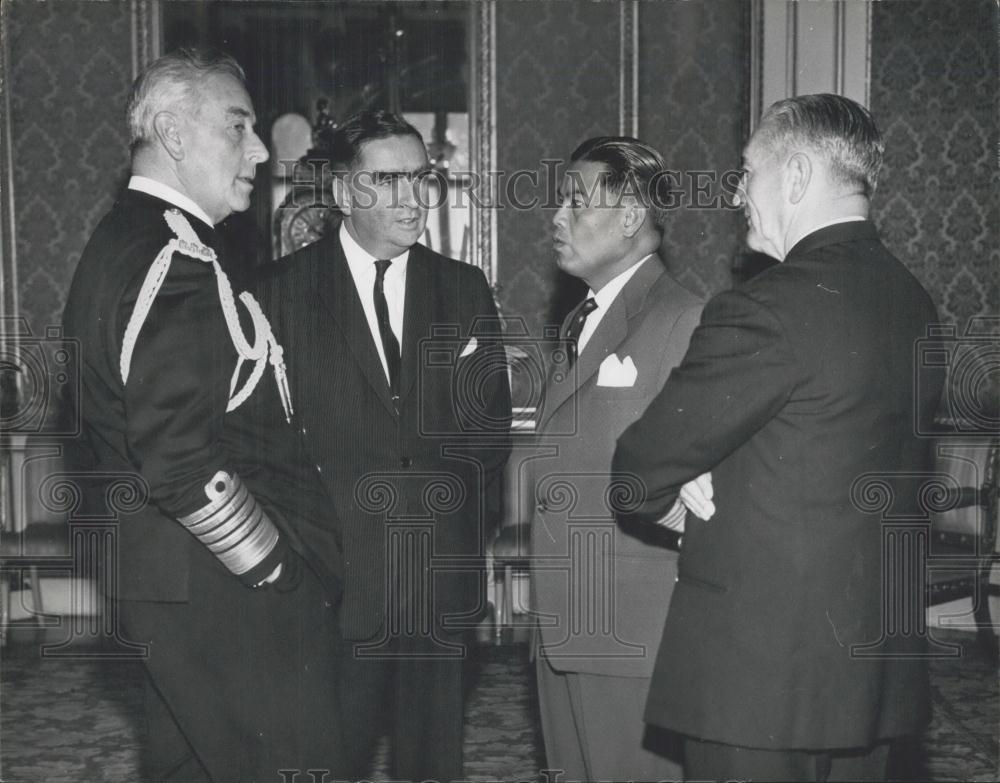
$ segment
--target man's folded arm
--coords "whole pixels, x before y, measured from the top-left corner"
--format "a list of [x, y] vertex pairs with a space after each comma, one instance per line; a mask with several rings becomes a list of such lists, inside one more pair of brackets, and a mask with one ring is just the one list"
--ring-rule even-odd
[[732, 291], [717, 296], [707, 304], [682, 364], [673, 370], [664, 387], [642, 416], [620, 436], [613, 462], [613, 472], [630, 475], [640, 484], [636, 502], [617, 511], [616, 515], [621, 522], [655, 523], [671, 510], [683, 485], [714, 467], [746, 440], [780, 409], [796, 384], [791, 352], [780, 322], [767, 308], [744, 293]]

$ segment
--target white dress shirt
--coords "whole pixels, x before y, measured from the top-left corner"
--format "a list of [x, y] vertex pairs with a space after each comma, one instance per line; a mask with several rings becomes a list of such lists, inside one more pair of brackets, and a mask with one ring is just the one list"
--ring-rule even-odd
[[808, 233], [811, 234], [830, 226], [842, 223], [864, 221], [869, 219], [862, 215], [851, 215], [828, 221], [820, 224], [812, 228]]
[[132, 175], [128, 184], [128, 189], [144, 193], [161, 199], [197, 217], [210, 227], [214, 227], [214, 223], [203, 210], [191, 199], [170, 186], [156, 180], [139, 175]]
[[[375, 263], [376, 259], [361, 247], [348, 232], [345, 225], [341, 224], [339, 238], [367, 320], [373, 340], [388, 381], [389, 371], [382, 342], [374, 302], [374, 287], [377, 275]], [[406, 273], [409, 250], [393, 259], [384, 276], [383, 289], [387, 304], [391, 329], [401, 347], [402, 341]]]
[[591, 289], [588, 293], [588, 298], [593, 298], [598, 306], [588, 315], [577, 341], [577, 355], [580, 356], [600, 322], [620, 292], [638, 270], [652, 255], [651, 253], [618, 275], [606, 284], [596, 293]]

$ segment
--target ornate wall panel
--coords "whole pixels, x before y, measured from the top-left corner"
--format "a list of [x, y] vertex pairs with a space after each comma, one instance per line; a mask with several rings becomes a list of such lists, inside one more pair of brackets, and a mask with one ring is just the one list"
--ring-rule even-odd
[[[641, 3], [639, 11], [639, 77], [638, 136], [663, 152], [668, 169], [680, 172], [679, 205], [669, 216], [661, 251], [672, 274], [694, 292], [707, 296], [730, 286], [730, 272], [741, 251], [746, 226], [741, 214], [721, 207], [721, 175], [726, 171], [740, 168], [742, 147], [747, 137], [749, 13], [742, 0], [714, 0], [710, 2], [685, 2]], [[699, 206], [694, 189], [699, 176], [696, 172], [709, 172], [703, 183], [713, 182], [710, 196], [699, 200], [712, 206]]]
[[870, 60], [870, 17], [873, 4], [867, 0], [826, 0], [822, 2], [797, 2], [793, 0], [752, 0], [752, 20], [757, 36], [753, 52], [755, 87], [751, 95], [751, 118], [753, 126], [766, 107], [779, 100], [797, 95], [830, 92], [849, 97], [865, 106], [869, 106]]
[[998, 16], [996, 4], [987, 0], [942, 3], [937, 0], [874, 3], [873, 16], [871, 107], [886, 139], [886, 159], [874, 202], [875, 218], [890, 249], [906, 263], [933, 295], [942, 318], [963, 330], [971, 316], [1000, 314], [1000, 202], [998, 107]]
[[6, 9], [8, 59], [5, 88], [9, 89], [11, 170], [5, 172], [5, 181], [10, 183], [16, 233], [13, 253], [4, 257], [5, 266], [16, 263], [18, 309], [35, 334], [43, 333], [45, 326], [59, 323], [71, 276], [85, 243], [100, 217], [108, 210], [129, 166], [123, 108], [132, 77], [133, 60], [141, 54], [133, 49], [134, 4], [79, 2], [44, 3], [13, 0]]
[[580, 141], [591, 136], [617, 133], [619, 125], [619, 9], [614, 3], [529, 3], [498, 3], [496, 7], [496, 41], [497, 161], [499, 170], [508, 176], [517, 171], [536, 172], [538, 187], [523, 179], [516, 198], [525, 202], [534, 196], [550, 204], [523, 209], [513, 207], [506, 198], [497, 215], [498, 268], [504, 314], [523, 316], [534, 334], [540, 333], [542, 324], [557, 321], [565, 308], [556, 298], [570, 290], [579, 293], [579, 288], [558, 273], [549, 235], [557, 183], [552, 170], [541, 163], [544, 159], [566, 159]]

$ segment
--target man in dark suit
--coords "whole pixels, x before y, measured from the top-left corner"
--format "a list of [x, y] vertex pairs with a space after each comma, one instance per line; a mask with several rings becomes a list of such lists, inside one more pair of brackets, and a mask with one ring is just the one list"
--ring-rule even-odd
[[[253, 129], [254, 113], [240, 66], [229, 57], [181, 49], [152, 63], [135, 83], [128, 107], [133, 177], [88, 243], [74, 278], [64, 316], [66, 332], [80, 341], [81, 413], [95, 477], [138, 474], [149, 489], [150, 504], [120, 520], [116, 569], [116, 605], [127, 639], [147, 646], [148, 780], [277, 782], [280, 769], [338, 769], [339, 737], [329, 646], [333, 643], [336, 557], [328, 549], [315, 558], [303, 541], [330, 542], [335, 520], [302, 517], [299, 497], [323, 491], [307, 485], [285, 494], [258, 457], [263, 452], [279, 462], [297, 455], [297, 437], [286, 421], [293, 405], [281, 367], [281, 350], [253, 300], [234, 300], [231, 273], [214, 226], [232, 212], [248, 209], [255, 167], [269, 156]], [[243, 440], [229, 422], [248, 411], [251, 402], [270, 408], [285, 427], [273, 430], [266, 444]], [[331, 563], [322, 581], [303, 561], [311, 559]], [[261, 377], [271, 359], [275, 377]]]
[[917, 496], [895, 477], [928, 470], [928, 449], [914, 436], [914, 422], [932, 417], [943, 379], [922, 378], [927, 385], [915, 396], [914, 345], [937, 315], [921, 284], [882, 245], [868, 215], [884, 145], [869, 112], [854, 102], [836, 95], [810, 95], [781, 101], [770, 108], [746, 148], [741, 198], [749, 221], [749, 245], [783, 262], [708, 303], [686, 356], [642, 417], [619, 438], [614, 469], [635, 475], [647, 488], [644, 501], [618, 515], [628, 525], [656, 519], [673, 504], [682, 484], [706, 470], [712, 470], [715, 512], [710, 521], [688, 520], [671, 604], [646, 709], [646, 720], [684, 735], [686, 775], [697, 780], [883, 780], [889, 739], [919, 730], [928, 718], [929, 706], [923, 638], [884, 627], [883, 607], [914, 599], [892, 593], [890, 576], [904, 564], [894, 559], [878, 517], [851, 495], [858, 482], [877, 475], [895, 494], [893, 514], [916, 513]]
[[279, 339], [296, 348], [288, 360], [289, 379], [296, 392], [298, 425], [314, 472], [320, 475], [333, 501], [332, 510], [343, 522], [345, 585], [340, 613], [339, 684], [354, 779], [368, 773], [373, 745], [383, 728], [390, 734], [395, 779], [448, 781], [462, 778], [462, 666], [465, 636], [486, 611], [483, 554], [498, 512], [500, 474], [509, 452], [510, 396], [497, 314], [487, 282], [480, 269], [436, 254], [419, 243], [427, 218], [429, 160], [420, 133], [400, 117], [383, 111], [365, 111], [345, 121], [334, 134], [335, 195], [344, 219], [338, 232], [282, 260], [263, 274], [259, 293]]
[[[617, 438], [641, 414], [683, 356], [703, 303], [668, 275], [657, 252], [662, 238], [665, 196], [654, 191], [666, 168], [658, 151], [629, 137], [596, 137], [575, 149], [559, 191], [560, 205], [552, 220], [558, 267], [589, 284], [589, 296], [567, 316], [562, 330], [571, 364], [555, 365], [549, 376], [537, 424], [539, 456], [530, 462], [537, 507], [532, 522], [532, 554], [539, 567], [532, 570], [532, 608], [540, 617], [537, 668], [540, 708], [548, 768], [562, 771], [567, 780], [680, 780], [680, 765], [668, 757], [663, 732], [647, 731], [634, 706], [645, 697], [676, 572], [676, 541], [667, 530], [616, 530], [609, 499], [618, 495], [610, 465]], [[558, 501], [570, 489], [574, 503]]]

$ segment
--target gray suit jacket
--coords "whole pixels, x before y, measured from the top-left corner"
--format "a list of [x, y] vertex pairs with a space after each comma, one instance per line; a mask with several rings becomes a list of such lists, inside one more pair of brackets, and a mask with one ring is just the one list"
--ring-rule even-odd
[[[557, 670], [650, 677], [676, 574], [676, 552], [666, 546], [671, 538], [659, 529], [626, 530], [615, 526], [613, 503], [628, 502], [635, 488], [611, 477], [611, 462], [618, 436], [634, 421], [663, 386], [672, 368], [681, 361], [702, 309], [702, 301], [668, 276], [656, 255], [645, 262], [616, 297], [569, 374], [555, 364], [549, 374], [544, 402], [538, 417], [537, 449], [528, 469], [535, 505], [532, 524], [532, 607], [538, 618], [542, 649]], [[630, 357], [637, 371], [634, 385], [610, 386], [600, 371], [602, 363], [624, 362]]]

